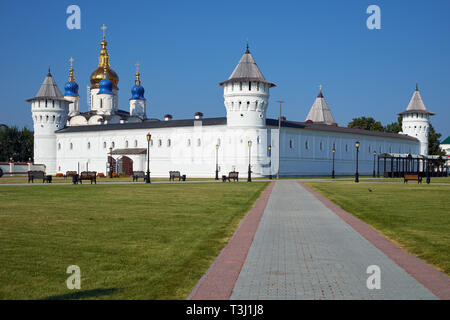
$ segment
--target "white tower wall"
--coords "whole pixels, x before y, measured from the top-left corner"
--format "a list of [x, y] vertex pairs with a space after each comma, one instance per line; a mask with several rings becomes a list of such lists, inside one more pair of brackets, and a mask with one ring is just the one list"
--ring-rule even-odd
[[130, 99], [130, 116], [136, 116], [141, 118], [145, 118], [146, 116], [146, 100], [144, 99]]
[[56, 136], [55, 131], [63, 128], [66, 122], [69, 109], [69, 103], [61, 100], [39, 100], [31, 101], [31, 108], [34, 125], [34, 163], [39, 164], [44, 164], [46, 167], [46, 174], [56, 174]]
[[402, 126], [402, 130], [404, 134], [417, 138], [420, 142], [420, 154], [424, 155], [428, 155], [428, 142], [429, 120], [429, 115], [420, 113], [411, 113], [403, 115]]
[[250, 88], [249, 86], [249, 82], [233, 82], [224, 85], [224, 102], [227, 112], [227, 125], [230, 127], [265, 127], [266, 123], [266, 114], [269, 96], [269, 85], [259, 82], [250, 82]]
[[77, 115], [80, 113], [80, 97], [78, 96], [64, 96], [64, 99], [71, 101], [71, 102], [69, 105], [69, 109], [68, 113], [70, 117]]
[[[99, 90], [98, 88], [94, 88], [92, 89], [91, 90], [91, 110], [93, 111], [97, 111], [98, 114], [102, 114], [109, 115], [114, 114], [117, 112], [118, 108], [118, 91], [117, 89], [113, 89], [113, 94], [107, 94], [111, 97], [102, 102], [101, 103], [101, 99], [105, 99], [105, 94], [98, 94]], [[107, 106], [105, 104], [106, 100], [107, 101]]]

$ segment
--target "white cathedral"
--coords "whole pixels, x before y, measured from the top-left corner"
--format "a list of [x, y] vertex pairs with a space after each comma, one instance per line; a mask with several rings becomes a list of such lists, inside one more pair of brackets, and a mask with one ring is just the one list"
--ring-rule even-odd
[[[375, 153], [427, 155], [429, 118], [433, 113], [426, 109], [417, 87], [406, 110], [400, 114], [403, 118], [403, 132], [399, 134], [371, 131], [340, 126], [335, 122], [321, 89], [304, 122], [281, 119], [279, 129], [279, 119], [266, 118], [270, 89], [276, 85], [265, 79], [253, 58], [248, 47], [229, 78], [219, 84], [223, 88], [226, 117], [207, 118], [200, 112], [196, 112], [191, 119], [175, 119], [168, 113], [161, 121], [150, 116], [138, 68], [127, 112], [118, 107], [119, 78], [110, 66], [104, 28], [98, 67], [92, 74], [90, 80], [90, 111], [80, 113], [80, 99], [71, 60], [69, 80], [64, 87], [64, 96], [60, 91], [49, 71], [36, 96], [30, 99], [34, 128], [34, 164], [44, 164], [47, 174], [64, 173], [68, 171], [94, 171], [108, 175], [110, 162], [114, 172], [130, 174], [134, 171], [147, 171], [147, 150], [150, 156], [150, 171], [152, 177], [169, 177], [169, 171], [179, 171], [189, 177], [214, 177], [217, 164], [220, 175], [226, 175], [231, 171], [239, 171], [242, 178], [247, 174], [249, 163], [254, 177], [265, 177], [278, 174], [283, 176], [318, 175], [330, 175], [333, 163], [336, 175], [354, 175], [356, 154], [355, 142], [359, 140], [359, 174], [372, 174]], [[148, 142], [146, 137], [149, 132], [152, 139]]]

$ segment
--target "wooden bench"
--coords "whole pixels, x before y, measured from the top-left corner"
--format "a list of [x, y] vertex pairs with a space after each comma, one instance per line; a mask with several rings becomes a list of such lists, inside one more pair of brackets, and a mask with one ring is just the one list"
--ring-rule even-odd
[[34, 183], [34, 179], [42, 179], [43, 184], [47, 179], [45, 172], [41, 171], [28, 171], [28, 182], [29, 184], [31, 180], [32, 183]]
[[143, 178], [145, 182], [146, 177], [146, 173], [145, 175], [144, 171], [133, 171], [133, 182], [138, 182], [139, 177], [140, 178]]
[[81, 185], [83, 180], [90, 180], [92, 185], [93, 181], [96, 185], [96, 178], [97, 172], [95, 171], [84, 171], [79, 175], [78, 180], [80, 183]]
[[77, 171], [66, 171], [66, 173], [64, 177], [64, 179], [70, 178], [78, 174]]
[[230, 182], [232, 178], [234, 182], [235, 181], [239, 181], [238, 178], [239, 172], [233, 171], [231, 173], [230, 171], [228, 177], [224, 175], [222, 177], [222, 181], [224, 182], [228, 180]]
[[170, 174], [169, 181], [174, 181], [177, 177], [180, 182], [182, 178], [182, 177], [179, 171], [169, 171], [169, 176]]
[[422, 177], [417, 174], [405, 174], [404, 177], [404, 183], [406, 183], [409, 181], [407, 180], [418, 181], [418, 183], [422, 183]]

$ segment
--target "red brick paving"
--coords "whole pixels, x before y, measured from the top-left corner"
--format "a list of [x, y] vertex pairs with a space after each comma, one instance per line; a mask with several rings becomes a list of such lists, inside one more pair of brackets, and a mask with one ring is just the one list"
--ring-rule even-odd
[[190, 294], [187, 299], [192, 300], [226, 300], [230, 297], [235, 284], [237, 280], [250, 248], [260, 220], [264, 212], [270, 195], [276, 182], [272, 182], [261, 195], [252, 208], [243, 220], [234, 234], [230, 239], [228, 243], [218, 256]]
[[450, 278], [446, 275], [440, 272], [422, 260], [411, 254], [405, 251], [392, 242], [388, 240], [380, 233], [367, 224], [344, 210], [322, 195], [300, 182], [298, 183], [312, 194], [327, 207], [331, 210], [376, 247], [418, 281], [440, 299], [446, 300], [450, 300]]

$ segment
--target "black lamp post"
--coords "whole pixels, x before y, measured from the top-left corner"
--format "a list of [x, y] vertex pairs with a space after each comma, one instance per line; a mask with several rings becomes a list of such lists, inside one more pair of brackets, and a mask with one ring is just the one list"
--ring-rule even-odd
[[219, 144], [216, 144], [216, 165], [215, 176], [215, 180], [219, 180], [218, 171], [219, 173], [218, 164], [218, 156]]
[[335, 148], [335, 144], [333, 144], [332, 155], [332, 177], [334, 180], [335, 176], [335, 168], [334, 164], [335, 160], [335, 152], [336, 152]]
[[371, 175], [375, 178], [376, 177], [375, 170], [376, 155], [377, 154], [375, 150], [373, 153], [374, 158], [373, 163], [373, 175]]
[[247, 181], [249, 182], [253, 181], [251, 179], [251, 163], [250, 165], [251, 159], [251, 151], [252, 141], [249, 140], [248, 142], [249, 152], [249, 158], [248, 173], [248, 177]]
[[146, 183], [151, 183], [150, 179], [149, 162], [150, 161], [149, 156], [150, 143], [151, 139], [151, 135], [149, 132], [146, 136], [148, 144], [147, 153], [147, 166], [146, 179]]
[[270, 162], [270, 170], [269, 179], [272, 179], [272, 174], [271, 159], [271, 145], [269, 145], [268, 148], [270, 160], [269, 164]]
[[358, 164], [359, 149], [360, 143], [359, 141], [356, 141], [355, 145], [356, 149], [356, 167], [355, 178], [355, 182], [358, 183], [359, 181]]
[[109, 149], [110, 153], [109, 166], [109, 177], [112, 178], [113, 174], [112, 158], [112, 152], [113, 148], [111, 146]]

